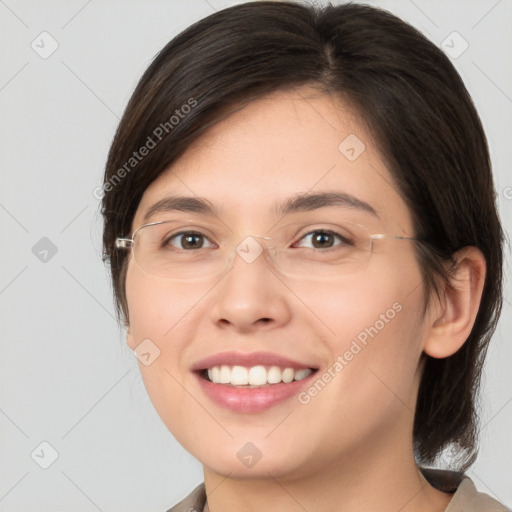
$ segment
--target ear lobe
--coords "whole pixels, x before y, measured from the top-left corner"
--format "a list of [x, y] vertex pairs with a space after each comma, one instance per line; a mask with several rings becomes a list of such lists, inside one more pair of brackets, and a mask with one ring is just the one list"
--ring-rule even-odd
[[134, 338], [132, 334], [131, 335], [131, 331], [130, 327], [128, 327], [126, 333], [126, 341], [128, 346], [133, 350], [134, 350], [136, 346]]
[[443, 300], [438, 306], [432, 309], [434, 313], [430, 320], [430, 326], [427, 326], [428, 332], [424, 344], [424, 352], [428, 355], [435, 358], [443, 358], [451, 356], [460, 349], [471, 333], [479, 308], [484, 286], [486, 273], [486, 265], [485, 258], [480, 250], [475, 247], [467, 247], [453, 254], [457, 261], [451, 282], [451, 286], [445, 286], [443, 293]]

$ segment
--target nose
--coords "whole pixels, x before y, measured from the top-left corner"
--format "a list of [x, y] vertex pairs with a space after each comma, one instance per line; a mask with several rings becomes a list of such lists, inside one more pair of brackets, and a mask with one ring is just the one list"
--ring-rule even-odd
[[215, 288], [211, 318], [212, 322], [221, 328], [234, 330], [246, 333], [256, 329], [268, 330], [285, 325], [290, 321], [291, 315], [289, 299], [291, 292], [268, 260], [267, 254], [254, 238], [248, 236], [238, 247], [229, 271], [224, 276]]

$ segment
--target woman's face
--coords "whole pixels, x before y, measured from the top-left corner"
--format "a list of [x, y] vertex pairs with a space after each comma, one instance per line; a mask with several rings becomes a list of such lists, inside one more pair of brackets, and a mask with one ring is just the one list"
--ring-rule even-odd
[[[323, 271], [304, 274], [303, 266], [291, 276], [272, 266], [254, 235], [266, 235], [273, 227], [292, 224], [301, 227], [287, 251], [325, 251], [332, 242], [334, 251], [344, 240], [317, 232], [320, 228], [331, 229], [348, 221], [361, 225], [371, 234], [414, 236], [410, 214], [369, 135], [341, 101], [303, 88], [294, 92], [280, 92], [252, 103], [211, 128], [167, 171], [146, 189], [131, 227], [161, 220], [194, 220], [194, 230], [208, 234], [206, 238], [174, 237], [173, 249], [213, 251], [223, 237], [238, 248], [229, 271], [225, 275], [192, 280], [168, 280], [145, 273], [130, 258], [126, 285], [130, 324], [127, 340], [131, 348], [142, 354], [140, 368], [149, 396], [165, 424], [181, 444], [211, 471], [236, 477], [291, 477], [309, 474], [328, 464], [356, 464], [380, 455], [387, 457], [411, 448], [415, 399], [420, 377], [419, 363], [426, 329], [422, 321], [423, 289], [412, 241], [384, 239], [373, 241], [373, 251], [364, 268], [330, 264], [326, 279]], [[157, 209], [147, 220], [143, 218], [153, 205], [169, 196], [202, 199], [215, 209], [217, 217], [200, 212]], [[320, 197], [284, 214], [278, 208], [300, 195], [309, 196], [328, 193], [344, 195], [330, 204]], [[249, 375], [252, 382], [268, 382], [254, 387], [232, 385]], [[224, 379], [233, 383], [212, 383], [205, 378], [207, 368], [215, 380]]]

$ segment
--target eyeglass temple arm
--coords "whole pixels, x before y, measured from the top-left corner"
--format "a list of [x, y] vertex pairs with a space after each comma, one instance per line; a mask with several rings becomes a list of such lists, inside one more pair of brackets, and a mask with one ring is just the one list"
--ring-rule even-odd
[[118, 249], [123, 249], [132, 247], [134, 243], [134, 239], [122, 238], [117, 238], [115, 242], [115, 248]]
[[[134, 245], [134, 241], [133, 239], [125, 238], [120, 238], [120, 237], [116, 239], [115, 244], [115, 248], [118, 249], [123, 249], [130, 248]], [[272, 237], [265, 236], [259, 235], [251, 235], [252, 237], [265, 239], [270, 240], [272, 240]]]
[[417, 242], [417, 238], [412, 237], [403, 236], [397, 235], [375, 234], [370, 237], [372, 240], [388, 238], [402, 240], [416, 240]]

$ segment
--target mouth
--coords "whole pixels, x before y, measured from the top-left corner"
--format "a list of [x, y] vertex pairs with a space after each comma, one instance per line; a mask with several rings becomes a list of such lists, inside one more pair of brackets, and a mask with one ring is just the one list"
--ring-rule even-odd
[[275, 365], [269, 366], [258, 365], [250, 367], [235, 365], [216, 365], [199, 372], [200, 377], [212, 383], [251, 389], [273, 386], [282, 383], [288, 384], [294, 381], [299, 381], [306, 378], [318, 369], [313, 368], [301, 368], [297, 369], [289, 367], [280, 367]]
[[274, 354], [262, 352], [247, 354], [236, 352], [226, 352], [209, 357], [195, 364], [192, 369], [202, 390], [207, 397], [216, 404], [235, 412], [250, 413], [255, 413], [263, 411], [295, 396], [305, 387], [310, 384], [311, 380], [319, 367], [296, 361]]

